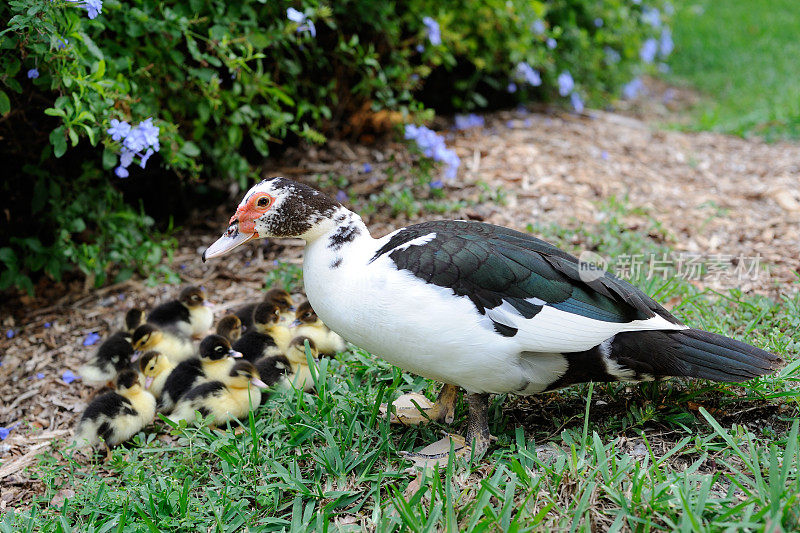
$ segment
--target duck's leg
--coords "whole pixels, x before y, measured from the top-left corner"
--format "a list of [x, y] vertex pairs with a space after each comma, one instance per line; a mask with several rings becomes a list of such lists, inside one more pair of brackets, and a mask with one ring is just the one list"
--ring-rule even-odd
[[437, 422], [450, 425], [454, 421], [455, 409], [458, 393], [458, 387], [454, 385], [444, 384], [433, 407], [427, 413], [430, 419]]
[[489, 447], [491, 439], [488, 423], [488, 393], [467, 393], [466, 397], [469, 409], [468, 414], [466, 436], [466, 444], [472, 447], [475, 457], [479, 457], [483, 456]]

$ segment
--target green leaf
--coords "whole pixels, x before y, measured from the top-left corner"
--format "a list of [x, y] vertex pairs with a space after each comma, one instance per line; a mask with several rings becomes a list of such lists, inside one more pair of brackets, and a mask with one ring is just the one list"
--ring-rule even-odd
[[68, 130], [68, 134], [71, 141], [73, 147], [77, 145], [79, 141], [79, 137], [77, 133], [74, 129], [70, 127]]
[[201, 152], [198, 146], [194, 143], [190, 141], [186, 141], [179, 152], [189, 157], [195, 157], [199, 156]]
[[51, 116], [56, 116], [64, 118], [66, 118], [66, 114], [62, 109], [52, 108], [48, 108], [44, 110], [44, 114]]
[[104, 54], [89, 36], [84, 33], [79, 33], [80, 37], [85, 44], [89, 52], [93, 55], [99, 60], [104, 60]]
[[8, 96], [4, 91], [0, 90], [0, 115], [4, 115], [10, 111], [10, 100]]
[[103, 150], [102, 161], [102, 165], [104, 169], [108, 170], [114, 167], [117, 163], [117, 155], [114, 151], [107, 147]]
[[49, 137], [50, 142], [53, 147], [55, 157], [58, 158], [62, 157], [66, 151], [67, 147], [66, 137], [64, 132], [65, 127], [62, 125], [52, 131]]

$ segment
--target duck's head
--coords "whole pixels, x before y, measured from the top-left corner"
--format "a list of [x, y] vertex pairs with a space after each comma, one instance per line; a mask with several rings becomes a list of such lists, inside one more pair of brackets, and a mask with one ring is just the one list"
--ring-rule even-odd
[[125, 317], [125, 327], [126, 331], [131, 332], [135, 331], [139, 326], [145, 323], [145, 314], [143, 310], [136, 308], [134, 308], [127, 311]]
[[235, 342], [242, 336], [242, 323], [238, 316], [230, 314], [221, 318], [216, 329], [217, 334], [227, 338], [229, 342]]
[[117, 376], [116, 388], [121, 394], [130, 393], [134, 393], [141, 389], [142, 384], [141, 382], [139, 373], [134, 370], [129, 369], [125, 369]]
[[313, 340], [305, 336], [297, 336], [291, 340], [287, 349], [286, 357], [291, 361], [303, 364], [307, 363], [307, 359], [305, 349], [305, 343], [308, 342], [310, 352], [313, 359], [318, 359], [319, 353]]
[[222, 336], [217, 334], [213, 334], [205, 337], [201, 342], [199, 346], [199, 354], [201, 361], [208, 362], [219, 361], [228, 357], [237, 358], [242, 357], [242, 354], [232, 349], [228, 340]]
[[266, 292], [264, 301], [273, 303], [278, 306], [280, 312], [294, 311], [295, 309], [294, 302], [289, 293], [285, 289], [279, 288], [273, 288]]
[[162, 373], [170, 370], [171, 366], [167, 357], [160, 352], [151, 350], [143, 354], [139, 361], [139, 370], [145, 377], [144, 389], [149, 389], [155, 378], [159, 376]]
[[295, 320], [291, 324], [292, 327], [298, 327], [302, 325], [313, 326], [317, 326], [322, 325], [322, 323], [308, 301], [306, 301], [299, 305], [295, 313]]
[[204, 290], [200, 287], [194, 286], [190, 286], [183, 289], [179, 295], [178, 300], [189, 309], [198, 308], [208, 304]]
[[134, 350], [135, 350], [131, 361], [135, 362], [143, 352], [150, 350], [163, 340], [163, 332], [157, 327], [151, 324], [146, 323], [138, 327], [134, 332], [131, 341]]
[[243, 389], [252, 385], [261, 388], [268, 388], [267, 384], [261, 381], [259, 373], [253, 364], [247, 361], [237, 361], [231, 369], [227, 381], [227, 385], [232, 388], [238, 388]]
[[257, 332], [269, 334], [272, 330], [280, 324], [280, 308], [275, 304], [271, 302], [263, 302], [257, 306], [253, 313], [253, 327]]
[[230, 219], [228, 228], [224, 234], [203, 253], [203, 261], [224, 255], [248, 241], [259, 238], [299, 238], [310, 239], [317, 233], [315, 229], [322, 223], [330, 219], [341, 205], [312, 187], [281, 177], [277, 177], [264, 180], [252, 187], [246, 194], [234, 214]]

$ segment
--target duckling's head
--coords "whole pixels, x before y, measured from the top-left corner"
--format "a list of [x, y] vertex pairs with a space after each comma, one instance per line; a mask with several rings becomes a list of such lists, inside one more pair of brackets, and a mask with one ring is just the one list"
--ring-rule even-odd
[[289, 360], [296, 362], [303, 363], [307, 362], [305, 347], [305, 342], [308, 342], [311, 354], [314, 359], [318, 359], [319, 353], [313, 340], [305, 336], [297, 336], [291, 340], [288, 346], [286, 355]]
[[288, 292], [282, 288], [273, 288], [266, 292], [264, 301], [274, 303], [279, 308], [280, 312], [292, 311], [295, 309], [293, 300]]
[[237, 361], [230, 371], [227, 386], [234, 388], [239, 388], [243, 389], [253, 385], [259, 388], [268, 388], [268, 385], [261, 381], [258, 371], [253, 364], [247, 361]]
[[213, 334], [205, 337], [201, 342], [199, 348], [199, 353], [201, 360], [208, 361], [218, 361], [228, 357], [238, 358], [243, 357], [241, 353], [233, 350], [229, 342], [224, 336]]
[[234, 343], [242, 336], [242, 323], [238, 316], [234, 314], [229, 314], [220, 319], [216, 329], [217, 334], [227, 338], [229, 342]]
[[127, 311], [125, 317], [125, 327], [126, 331], [131, 332], [135, 331], [138, 327], [145, 323], [145, 314], [143, 310], [136, 308], [134, 308]]
[[295, 327], [303, 325], [321, 325], [321, 321], [307, 300], [301, 304], [298, 307], [295, 314], [295, 319], [290, 326]]
[[135, 352], [132, 358], [132, 362], [137, 360], [141, 353], [151, 349], [163, 339], [163, 332], [154, 325], [146, 323], [140, 326], [134, 331], [131, 342]]
[[194, 308], [198, 308], [206, 305], [206, 300], [205, 293], [202, 288], [195, 286], [190, 286], [183, 289], [180, 294], [178, 300], [190, 309]]
[[268, 333], [280, 323], [280, 309], [275, 303], [269, 302], [265, 302], [258, 305], [254, 311], [253, 314], [254, 329], [261, 333]]
[[124, 370], [118, 375], [116, 387], [119, 392], [123, 394], [126, 393], [134, 392], [141, 387], [140, 375], [135, 371], [131, 369]]
[[153, 380], [163, 372], [168, 371], [171, 366], [168, 358], [160, 352], [151, 350], [143, 354], [139, 362], [139, 367], [140, 371], [145, 377], [144, 389], [148, 389], [152, 384]]

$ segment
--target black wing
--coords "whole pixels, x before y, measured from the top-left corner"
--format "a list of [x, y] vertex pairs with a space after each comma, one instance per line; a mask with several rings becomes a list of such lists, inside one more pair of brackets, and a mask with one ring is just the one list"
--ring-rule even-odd
[[160, 305], [153, 309], [147, 318], [147, 322], [162, 327], [171, 325], [178, 321], [190, 322], [190, 313], [188, 308], [179, 301], [175, 300]]
[[[483, 223], [466, 221], [433, 221], [410, 226], [393, 235], [387, 243], [376, 252], [371, 261], [387, 253], [399, 269], [407, 270], [426, 282], [452, 289], [455, 295], [469, 297], [481, 314], [507, 302], [526, 318], [534, 317], [545, 304], [564, 311], [602, 321], [621, 323], [646, 319], [658, 315], [675, 324], [681, 323], [654, 300], [632, 285], [606, 272], [596, 277], [581, 276], [579, 259], [544, 241], [510, 229]], [[405, 247], [401, 245], [434, 233], [435, 237], [423, 244]], [[501, 334], [514, 334], [501, 331], [505, 325], [495, 324]]]

